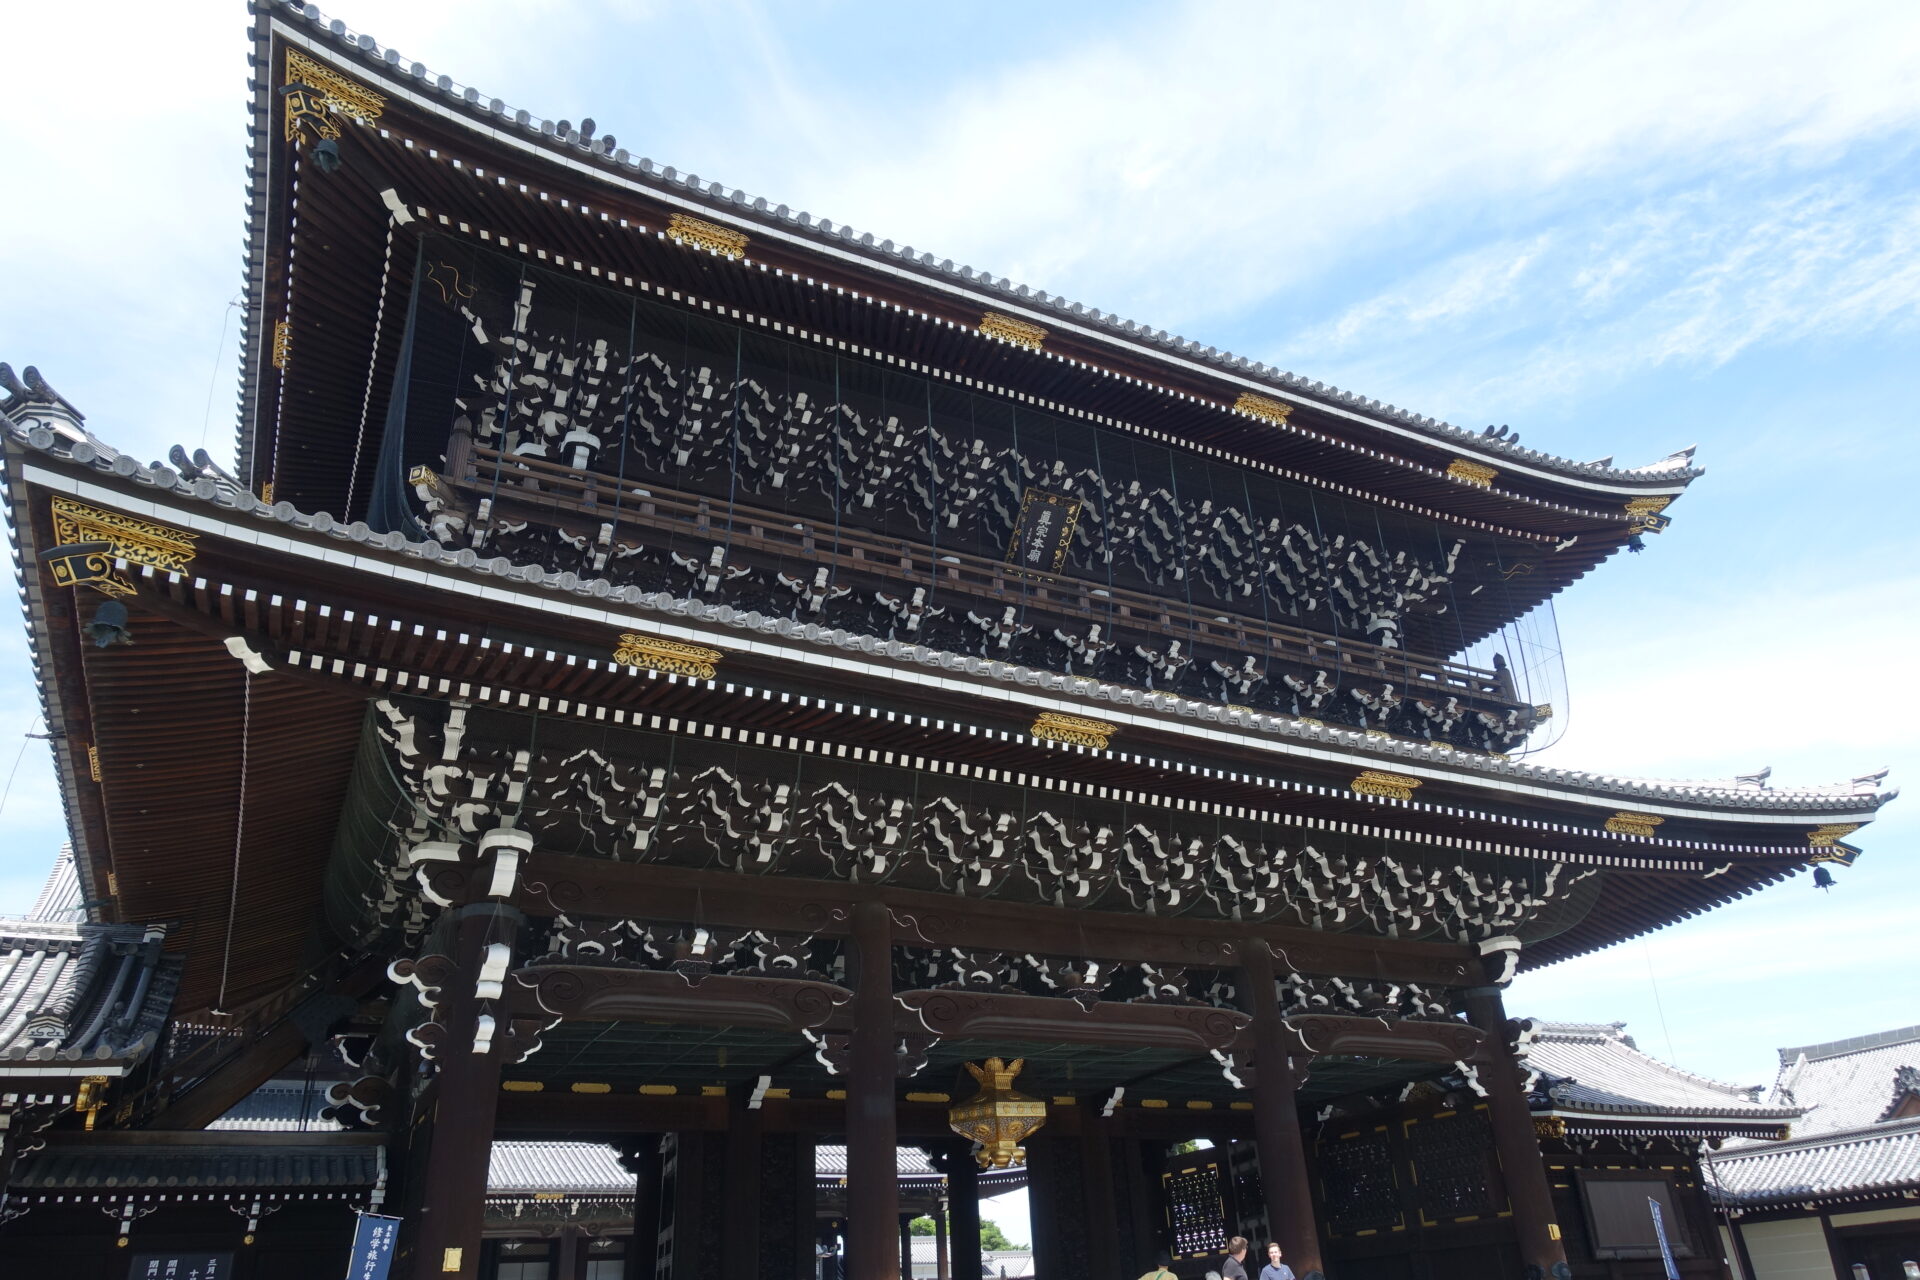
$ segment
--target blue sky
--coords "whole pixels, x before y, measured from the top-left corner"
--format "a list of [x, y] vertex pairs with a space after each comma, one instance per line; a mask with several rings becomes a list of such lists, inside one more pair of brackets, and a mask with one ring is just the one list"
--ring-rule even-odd
[[[1900, 4], [1584, 5], [781, 4], [336, 3], [329, 14], [509, 103], [552, 118], [589, 116], [636, 154], [1464, 426], [1509, 422], [1532, 447], [1635, 466], [1696, 442], [1707, 471], [1645, 554], [1612, 563], [1558, 602], [1572, 696], [1555, 762], [1640, 775], [1717, 778], [1773, 764], [1777, 783], [1833, 781], [1892, 764], [1895, 782], [1920, 779], [1920, 701], [1905, 670], [1920, 634], [1920, 456], [1911, 425], [1920, 396], [1920, 9]], [[174, 441], [229, 453], [234, 389], [227, 305], [240, 285], [246, 22], [237, 4], [41, 6], [11, 16], [0, 138], [11, 181], [0, 211], [0, 360], [37, 364], [109, 440], [152, 459]], [[1543, 1017], [1628, 1022], [1643, 1046], [1700, 1073], [1752, 1083], [1770, 1076], [1773, 1048], [1920, 1022], [1909, 979], [1920, 959], [1920, 796], [1859, 836], [1867, 855], [1825, 895], [1801, 878], [1695, 922], [1521, 980], [1509, 1007]], [[0, 912], [25, 908], [62, 833], [45, 745], [29, 741], [0, 818]], [[0, 771], [36, 714], [20, 630], [0, 627]]]

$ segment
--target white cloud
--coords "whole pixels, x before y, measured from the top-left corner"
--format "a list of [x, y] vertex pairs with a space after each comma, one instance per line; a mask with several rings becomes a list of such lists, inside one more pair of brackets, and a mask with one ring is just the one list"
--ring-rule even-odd
[[[1889, 336], [1920, 323], [1920, 192], [1887, 193], [1856, 180], [1815, 183], [1787, 193], [1733, 195], [1702, 188], [1644, 201], [1624, 211], [1603, 210], [1581, 222], [1563, 222], [1527, 241], [1497, 241], [1447, 258], [1279, 344], [1303, 362], [1356, 385], [1387, 389], [1443, 413], [1508, 415], [1607, 381], [1671, 364], [1698, 370], [1716, 368], [1757, 345]], [[1497, 356], [1481, 358], [1497, 342]]]

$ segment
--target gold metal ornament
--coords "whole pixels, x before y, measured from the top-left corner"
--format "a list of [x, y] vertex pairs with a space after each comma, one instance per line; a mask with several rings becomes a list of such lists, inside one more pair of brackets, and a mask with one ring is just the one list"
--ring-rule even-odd
[[1026, 1154], [1019, 1144], [1045, 1125], [1046, 1103], [1013, 1090], [1012, 1082], [1024, 1066], [1024, 1059], [1016, 1059], [1010, 1064], [995, 1056], [983, 1064], [965, 1063], [965, 1068], [981, 1086], [977, 1095], [949, 1109], [949, 1127], [957, 1134], [976, 1143], [975, 1160], [982, 1169], [1025, 1165]]
[[613, 656], [613, 661], [621, 665], [643, 667], [659, 672], [710, 680], [716, 677], [717, 665], [724, 655], [720, 651], [685, 643], [637, 633], [623, 633]]
[[1033, 351], [1040, 351], [1049, 331], [1038, 325], [996, 312], [985, 312], [979, 324], [978, 332]]
[[134, 585], [115, 570], [114, 561], [125, 561], [173, 572], [183, 571], [195, 557], [197, 536], [161, 524], [94, 508], [62, 496], [51, 500], [52, 525], [57, 545], [43, 555], [57, 586], [90, 586], [109, 596], [135, 595]]
[[1242, 392], [1233, 406], [1235, 411], [1276, 424], [1287, 422], [1293, 407], [1277, 400], [1251, 392]]
[[303, 121], [312, 124], [318, 136], [324, 138], [338, 137], [340, 130], [330, 116], [339, 115], [372, 122], [380, 119], [387, 102], [385, 97], [296, 50], [286, 51], [286, 138], [292, 141]]
[[1421, 785], [1421, 780], [1403, 775], [1367, 769], [1354, 779], [1349, 788], [1356, 793], [1405, 801], [1412, 800], [1414, 790]]
[[670, 216], [667, 234], [683, 242], [725, 256], [744, 257], [749, 241], [745, 233], [683, 213], [675, 213]]
[[1482, 486], [1490, 486], [1499, 473], [1496, 469], [1464, 459], [1454, 459], [1445, 471], [1448, 476], [1465, 482]]
[[1108, 749], [1112, 735], [1117, 732], [1117, 726], [1104, 721], [1052, 712], [1044, 712], [1039, 715], [1030, 730], [1030, 735], [1037, 739], [1087, 747], [1100, 750]]
[[1604, 830], [1613, 833], [1648, 838], [1655, 837], [1655, 829], [1664, 822], [1664, 818], [1654, 815], [1623, 811], [1616, 813], [1605, 821]]

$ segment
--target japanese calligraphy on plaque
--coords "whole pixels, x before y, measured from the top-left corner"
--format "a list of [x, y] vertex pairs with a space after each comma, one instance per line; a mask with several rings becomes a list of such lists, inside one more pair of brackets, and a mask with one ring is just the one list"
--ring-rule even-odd
[[1074, 532], [1083, 504], [1081, 499], [1028, 487], [1024, 493], [1006, 558], [1007, 563], [1025, 571], [1052, 574], [1061, 572], [1072, 544]]

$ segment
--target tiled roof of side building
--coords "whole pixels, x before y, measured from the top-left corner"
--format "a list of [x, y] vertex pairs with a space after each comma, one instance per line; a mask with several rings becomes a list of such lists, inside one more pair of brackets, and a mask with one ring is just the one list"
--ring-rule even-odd
[[1804, 1109], [1805, 1115], [1794, 1125], [1795, 1135], [1803, 1137], [1854, 1130], [1885, 1120], [1900, 1088], [1897, 1081], [1902, 1069], [1920, 1070], [1920, 1025], [1846, 1040], [1780, 1050], [1781, 1065], [1768, 1100]]
[[38, 897], [25, 918], [32, 921], [49, 922], [78, 922], [86, 918], [81, 887], [74, 859], [71, 842], [63, 843], [51, 867], [47, 878]]
[[[297, 0], [254, 0], [254, 9], [280, 19], [311, 40], [405, 83], [410, 94], [475, 127], [542, 150], [565, 148], [566, 162], [587, 166], [615, 180], [634, 183], [729, 222], [781, 236], [935, 285], [1059, 328], [1076, 328], [1101, 340], [1132, 346], [1164, 360], [1183, 362], [1242, 384], [1331, 407], [1386, 429], [1552, 471], [1567, 477], [1683, 484], [1703, 473], [1690, 465], [1690, 448], [1642, 468], [1614, 468], [1610, 459], [1585, 463], [1551, 455], [1347, 392], [1000, 277], [800, 211], [631, 155], [607, 136], [587, 136], [483, 94], [427, 67]], [[274, 95], [260, 92], [255, 99], [257, 140], [266, 139]], [[255, 262], [248, 261], [249, 280], [256, 278]], [[257, 228], [249, 223], [250, 246]]]
[[576, 1195], [633, 1195], [636, 1175], [623, 1167], [616, 1149], [600, 1143], [550, 1141], [546, 1142], [496, 1142], [491, 1150], [487, 1188], [490, 1194], [570, 1193]]
[[1527, 1066], [1540, 1072], [1556, 1112], [1628, 1117], [1698, 1117], [1738, 1122], [1788, 1122], [1799, 1114], [1796, 1108], [1759, 1101], [1760, 1086], [1743, 1088], [1688, 1073], [1641, 1052], [1622, 1024], [1583, 1024], [1534, 1022], [1527, 1048]]
[[[966, 674], [994, 671], [1021, 684], [1103, 698], [1104, 685], [1089, 692], [1073, 677], [936, 650], [920, 645], [799, 624], [675, 596], [510, 562], [506, 557], [479, 558], [471, 551], [374, 531], [363, 522], [343, 524], [327, 513], [305, 513], [284, 501], [273, 504], [204, 476], [189, 480], [165, 465], [146, 466], [89, 436], [78, 440], [39, 417], [33, 404], [17, 396], [0, 405], [0, 433], [29, 448], [83, 465], [104, 476], [118, 476], [167, 495], [358, 544], [372, 553], [400, 553], [457, 574], [519, 582], [576, 597], [655, 610], [700, 623], [802, 639]], [[1690, 783], [1642, 780], [1559, 768], [1405, 739], [1371, 737], [1363, 732], [1285, 716], [1256, 713], [1244, 719], [1262, 730], [1319, 747], [1349, 745], [1417, 770], [1424, 764], [1470, 772], [1490, 780], [1507, 779], [1539, 795], [1546, 786], [1584, 794], [1563, 797], [1598, 804], [1618, 799], [1658, 811], [1664, 805], [1693, 805], [1730, 814], [1784, 813], [1794, 822], [1801, 813], [1822, 821], [1864, 823], [1900, 792], [1882, 785], [1885, 772], [1855, 781], [1803, 787], [1762, 788], [1721, 781]], [[1243, 714], [1218, 704], [1115, 687], [1110, 699], [1121, 707], [1150, 706], [1184, 716], [1213, 720]], [[1660, 837], [1634, 837], [1636, 848], [1664, 843]]]
[[11, 1067], [26, 1069], [66, 1065], [110, 1074], [141, 1061], [159, 1039], [176, 991], [181, 959], [160, 953], [165, 930], [139, 926], [23, 922], [0, 925], [0, 1077]]
[[1705, 1162], [1713, 1185], [1721, 1199], [1748, 1208], [1850, 1198], [1859, 1199], [1920, 1191], [1920, 1117], [1848, 1131], [1753, 1145], [1711, 1153]]

